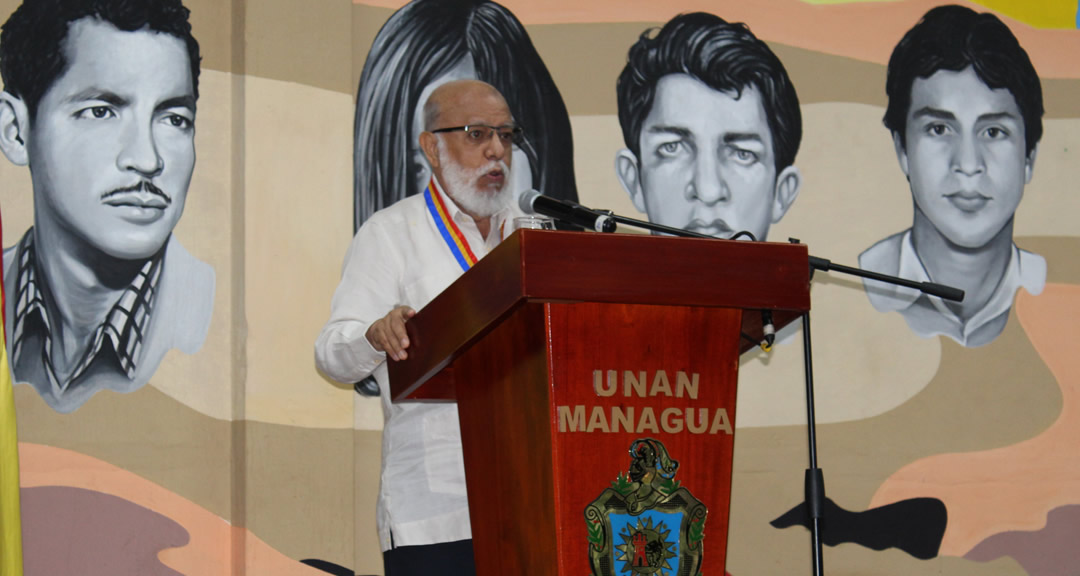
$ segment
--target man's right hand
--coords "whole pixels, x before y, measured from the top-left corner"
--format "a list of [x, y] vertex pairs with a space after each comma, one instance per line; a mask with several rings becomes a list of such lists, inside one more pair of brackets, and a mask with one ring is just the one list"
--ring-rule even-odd
[[390, 311], [386, 316], [373, 323], [366, 332], [366, 338], [375, 350], [386, 353], [389, 358], [396, 360], [402, 360], [408, 357], [405, 349], [409, 347], [409, 342], [405, 327], [405, 322], [416, 314], [415, 310], [407, 306], [399, 306]]

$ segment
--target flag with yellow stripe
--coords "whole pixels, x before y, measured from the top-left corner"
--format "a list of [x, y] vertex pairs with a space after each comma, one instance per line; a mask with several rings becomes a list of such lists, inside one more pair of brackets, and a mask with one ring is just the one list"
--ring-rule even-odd
[[4, 299], [2, 270], [0, 270], [0, 576], [23, 576], [22, 557], [19, 468], [17, 434], [11, 373], [6, 352], [5, 333], [3, 321]]

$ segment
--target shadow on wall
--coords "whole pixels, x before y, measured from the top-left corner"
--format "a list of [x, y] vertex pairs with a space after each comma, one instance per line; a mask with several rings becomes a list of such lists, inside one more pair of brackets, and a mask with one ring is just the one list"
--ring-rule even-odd
[[320, 570], [329, 574], [336, 576], [376, 576], [374, 575], [356, 575], [349, 569], [333, 563], [316, 559], [306, 559], [301, 561], [304, 564]]

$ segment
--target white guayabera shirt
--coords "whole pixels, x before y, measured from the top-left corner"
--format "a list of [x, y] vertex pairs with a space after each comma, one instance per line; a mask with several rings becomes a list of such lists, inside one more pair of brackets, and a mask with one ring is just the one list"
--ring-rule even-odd
[[[419, 310], [463, 274], [463, 268], [454, 257], [429, 208], [424, 193], [407, 198], [373, 215], [356, 234], [347, 252], [341, 281], [333, 297], [330, 319], [317, 339], [315, 351], [317, 365], [326, 375], [344, 383], [355, 383], [372, 374], [379, 384], [384, 418], [381, 483], [377, 506], [377, 523], [382, 551], [392, 547], [435, 544], [471, 538], [460, 434], [456, 404], [392, 403], [385, 353], [375, 351], [365, 337], [368, 327], [399, 304]], [[517, 213], [509, 206], [493, 216], [490, 236], [485, 242], [471, 217], [464, 214], [438, 186], [433, 190], [478, 260], [500, 243], [503, 224]]]

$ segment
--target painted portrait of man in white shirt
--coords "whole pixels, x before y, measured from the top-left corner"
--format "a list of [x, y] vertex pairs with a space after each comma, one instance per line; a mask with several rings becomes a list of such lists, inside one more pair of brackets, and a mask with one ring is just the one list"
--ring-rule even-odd
[[881, 240], [859, 255], [860, 267], [909, 279], [950, 285], [966, 291], [963, 303], [949, 302], [908, 289], [868, 280], [864, 282], [870, 301], [879, 312], [900, 312], [913, 332], [924, 338], [944, 334], [966, 347], [982, 346], [994, 340], [1005, 327], [1016, 291], [1021, 287], [1038, 295], [1046, 282], [1046, 262], [1041, 256], [1019, 249], [1013, 242], [1014, 217], [1026, 184], [1032, 179], [1042, 125], [1043, 105], [1040, 80], [1029, 58], [1007, 26], [995, 16], [955, 5], [932, 8], [904, 37], [895, 48], [889, 62], [886, 90], [890, 101], [883, 121], [891, 133], [900, 168], [909, 181], [915, 212], [911, 228]]

